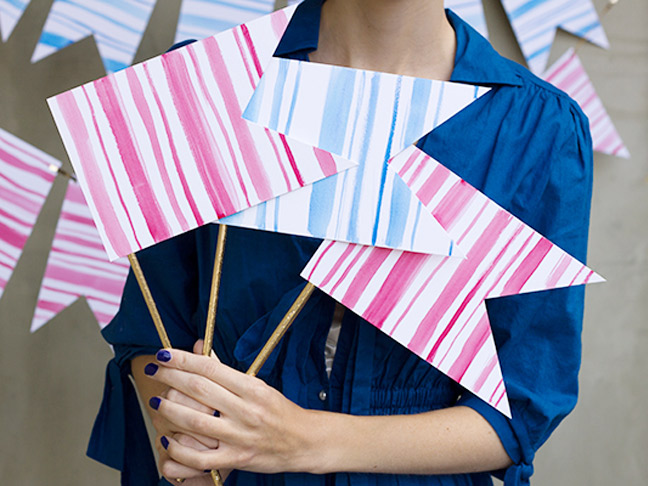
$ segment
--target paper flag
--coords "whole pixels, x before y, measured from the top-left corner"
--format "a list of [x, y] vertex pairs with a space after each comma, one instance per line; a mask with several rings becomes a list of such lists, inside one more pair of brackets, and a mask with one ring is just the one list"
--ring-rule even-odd
[[29, 4], [31, 0], [0, 0], [0, 30], [3, 42], [7, 41], [20, 18]]
[[445, 7], [450, 9], [480, 33], [483, 37], [488, 38], [488, 33], [482, 0], [445, 0]]
[[27, 241], [56, 176], [56, 171], [60, 166], [60, 162], [4, 130], [0, 129], [0, 297], [3, 292]]
[[71, 44], [91, 35], [94, 35], [98, 50], [107, 72], [115, 72], [129, 66], [132, 62], [155, 4], [156, 0], [55, 0], [47, 19], [38, 44], [32, 57], [32, 62], [36, 62]]
[[286, 59], [274, 58], [270, 62], [243, 116], [247, 119], [295, 139], [357, 162], [359, 166], [225, 219], [221, 223], [378, 246], [446, 255], [452, 254], [454, 246], [452, 240], [393, 171], [388, 168], [387, 161], [489, 90], [472, 86]]
[[[488, 38], [487, 24], [486, 23], [483, 7], [482, 0], [445, 0], [445, 7], [450, 9], [468, 23], [483, 36]], [[288, 0], [287, 3], [289, 6], [301, 3], [301, 0]]]
[[38, 298], [36, 311], [30, 328], [33, 333], [82, 296], [84, 296], [102, 328], [106, 326], [118, 311], [124, 284], [129, 270], [129, 264], [127, 258], [108, 263], [106, 254], [79, 185], [70, 180], [66, 194]]
[[507, 14], [523, 54], [531, 71], [539, 75], [545, 70], [557, 27], [587, 40], [604, 48], [608, 48], [609, 44], [595, 8], [591, 0], [502, 0], [502, 4]]
[[231, 29], [242, 23], [248, 22], [260, 16], [273, 12], [275, 0], [249, 0], [238, 2], [219, 0], [183, 0], [180, 12], [178, 26], [176, 34], [176, 42], [192, 39], [202, 39], [220, 32]]
[[427, 209], [458, 242], [466, 254], [466, 258], [427, 255], [328, 241], [324, 242], [304, 269], [302, 276], [506, 415], [511, 416], [484, 301], [490, 298], [602, 281], [600, 277], [509, 213], [416, 147], [410, 147], [392, 160], [391, 165], [424, 203]]
[[281, 11], [169, 53], [50, 99], [50, 107], [110, 258], [114, 259], [290, 191], [355, 165], [325, 152], [268, 131], [240, 117], [262, 73], [262, 67], [271, 57], [292, 13], [293, 9]]
[[607, 113], [574, 49], [570, 49], [542, 75], [544, 79], [565, 92], [575, 100], [589, 119], [594, 149], [600, 152], [625, 158], [629, 158], [630, 154]]

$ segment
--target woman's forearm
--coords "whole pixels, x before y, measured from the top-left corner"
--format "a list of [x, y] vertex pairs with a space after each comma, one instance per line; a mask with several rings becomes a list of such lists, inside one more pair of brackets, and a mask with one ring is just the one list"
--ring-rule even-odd
[[164, 438], [168, 454], [176, 461], [198, 470], [228, 468], [270, 473], [287, 472], [327, 473], [332, 472], [363, 472], [409, 474], [450, 474], [493, 470], [507, 467], [511, 462], [494, 430], [484, 418], [472, 409], [460, 406], [413, 415], [377, 416], [356, 416], [301, 408], [261, 381], [207, 358], [176, 350], [166, 351], [153, 378], [168, 385], [207, 407], [220, 412], [217, 416], [200, 412], [168, 399], [160, 400], [158, 412], [178, 430], [191, 435], [201, 435], [220, 440], [218, 450], [196, 451], [169, 438]]
[[500, 469], [511, 465], [511, 461], [494, 430], [484, 418], [469, 407], [453, 407], [445, 409], [413, 415], [377, 416], [354, 416], [324, 412], [309, 411], [303, 427], [311, 432], [305, 448], [311, 452], [303, 457], [305, 470], [316, 473], [324, 473], [338, 471], [407, 474], [442, 474], [465, 473]]

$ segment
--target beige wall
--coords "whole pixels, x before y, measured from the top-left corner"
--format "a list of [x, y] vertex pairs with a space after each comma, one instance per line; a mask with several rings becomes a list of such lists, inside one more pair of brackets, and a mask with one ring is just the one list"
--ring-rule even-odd
[[[609, 280], [607, 284], [588, 288], [580, 404], [537, 456], [534, 486], [644, 485], [648, 477], [648, 419], [644, 404], [648, 399], [648, 357], [648, 76], [648, 2], [644, 0], [622, 0], [603, 21], [613, 48], [609, 52], [585, 44], [578, 53], [633, 157], [630, 162], [599, 154], [595, 156], [595, 181], [589, 263]], [[0, 479], [4, 484], [29, 485], [118, 485], [118, 474], [84, 457], [87, 438], [101, 397], [104, 366], [112, 353], [99, 335], [95, 319], [82, 299], [32, 336], [28, 331], [66, 183], [59, 177], [0, 303]], [[33, 66], [29, 60], [52, 0], [33, 0], [8, 43], [0, 46], [0, 126], [68, 163], [44, 99], [104, 74], [93, 40], [87, 39]], [[172, 43], [180, 0], [159, 0], [136, 59], [142, 60], [159, 53]], [[484, 0], [493, 43], [503, 54], [516, 60], [522, 59], [498, 1]], [[578, 40], [560, 32], [552, 52], [552, 61]], [[599, 9], [605, 1], [594, 0]]]

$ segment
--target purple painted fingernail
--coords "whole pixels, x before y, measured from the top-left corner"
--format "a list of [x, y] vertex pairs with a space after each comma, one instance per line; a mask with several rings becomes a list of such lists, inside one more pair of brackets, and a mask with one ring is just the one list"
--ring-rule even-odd
[[164, 436], [163, 435], [160, 439], [160, 441], [164, 449], [168, 449], [169, 445], [169, 443], [168, 439]]
[[211, 470], [209, 469], [205, 469], [204, 472], [207, 473], [211, 473]]
[[144, 373], [149, 376], [153, 376], [158, 370], [159, 366], [153, 363], [150, 363], [146, 365], [144, 369]]
[[216, 409], [213, 413], [214, 416], [216, 417], [220, 417], [220, 412], [217, 410]]
[[156, 359], [159, 361], [163, 362], [167, 362], [171, 360], [171, 353], [167, 350], [165, 349], [161, 349], [156, 355]]
[[158, 410], [159, 406], [160, 406], [161, 400], [159, 397], [152, 397], [149, 401], [149, 406], [155, 410]]

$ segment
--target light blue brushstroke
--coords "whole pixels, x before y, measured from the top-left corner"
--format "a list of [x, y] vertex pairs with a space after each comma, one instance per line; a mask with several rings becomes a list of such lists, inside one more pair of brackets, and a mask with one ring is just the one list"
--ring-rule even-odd
[[[395, 127], [399, 108], [401, 87], [403, 78], [399, 77], [397, 79], [392, 119], [387, 146], [384, 157], [384, 162], [382, 167], [381, 178], [379, 189], [378, 201], [372, 236], [372, 245], [376, 244], [380, 218], [380, 214], [382, 206], [387, 175], [388, 167], [388, 161], [391, 157], [391, 152], [393, 141]], [[392, 224], [399, 225], [393, 222], [394, 216], [398, 217], [398, 212], [394, 211], [395, 207], [392, 207], [392, 211], [390, 215], [388, 234], [391, 230]], [[398, 197], [394, 188], [393, 196]], [[402, 233], [400, 241], [402, 241]], [[394, 202], [393, 197], [391, 202]]]
[[[318, 147], [333, 153], [341, 153], [348, 124], [340, 122], [348, 119], [354, 92], [355, 74], [352, 70], [342, 69], [333, 72], [328, 87]], [[339, 180], [339, 174], [312, 184], [311, 205], [310, 203], [308, 229], [311, 234], [324, 234], [331, 220], [334, 201], [332, 196], [335, 192], [336, 185]]]
[[422, 100], [428, 100], [431, 92], [432, 84], [428, 80], [417, 78], [414, 82], [410, 105], [410, 110], [405, 133], [405, 140], [414, 142], [421, 137], [424, 125], [427, 108], [427, 104], [419, 102]]
[[[357, 169], [356, 181], [361, 181], [364, 175], [365, 163], [369, 148], [370, 138], [375, 122], [377, 101], [380, 88], [380, 76], [376, 73], [372, 73], [370, 82], [371, 86], [370, 93], [369, 110], [359, 159], [360, 163]], [[350, 222], [348, 230], [348, 235], [349, 241], [358, 241], [358, 231], [357, 224], [362, 193], [361, 187], [357, 187], [353, 195], [353, 199], [350, 214]]]
[[286, 124], [286, 133], [290, 133], [294, 111], [295, 109], [300, 82], [301, 82], [302, 65], [301, 63], [297, 65], [297, 70], [295, 82], [295, 86], [291, 103]]
[[268, 126], [271, 130], [285, 132], [282, 130], [278, 130], [279, 118], [283, 104], [283, 92], [288, 72], [288, 64], [284, 62], [279, 62], [277, 76], [274, 87], [274, 91], [269, 123]]

